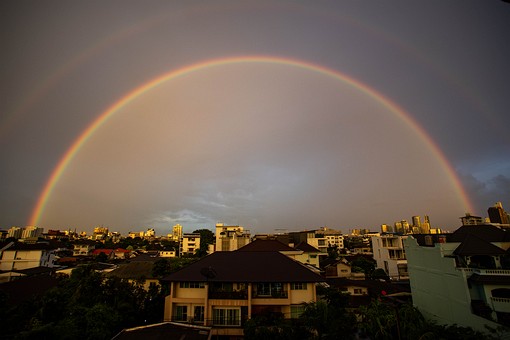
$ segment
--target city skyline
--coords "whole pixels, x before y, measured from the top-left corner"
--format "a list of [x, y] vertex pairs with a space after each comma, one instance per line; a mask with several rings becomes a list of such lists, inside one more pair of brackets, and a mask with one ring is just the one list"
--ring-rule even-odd
[[507, 84], [510, 72], [506, 65], [510, 52], [503, 33], [510, 29], [510, 6], [500, 1], [472, 3], [368, 4], [343, 2], [332, 4], [217, 1], [183, 4], [156, 0], [149, 6], [113, 1], [105, 3], [1, 3], [1, 41], [5, 50], [0, 70], [4, 87], [0, 102], [0, 146], [2, 189], [0, 196], [0, 227], [36, 225], [46, 229], [91, 229], [99, 224], [126, 233], [133, 227], [151, 227], [162, 231], [178, 223], [190, 229], [211, 228], [218, 222], [244, 226], [257, 233], [325, 226], [338, 229], [375, 228], [417, 215], [430, 215], [432, 226], [452, 230], [460, 226], [459, 218], [467, 212], [486, 217], [488, 208], [500, 200], [504, 207], [510, 205], [510, 147]]

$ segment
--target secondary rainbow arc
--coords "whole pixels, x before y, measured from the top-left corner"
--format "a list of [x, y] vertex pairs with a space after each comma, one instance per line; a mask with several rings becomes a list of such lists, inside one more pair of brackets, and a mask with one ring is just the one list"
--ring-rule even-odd
[[267, 56], [241, 56], [208, 60], [196, 63], [167, 72], [145, 83], [131, 91], [110, 106], [85, 129], [66, 151], [52, 172], [41, 193], [31, 214], [28, 225], [38, 225], [53, 191], [60, 178], [81, 148], [92, 136], [96, 131], [117, 113], [121, 109], [143, 94], [170, 80], [174, 80], [191, 73], [215, 67], [233, 64], [252, 63], [263, 63], [290, 66], [309, 70], [338, 80], [366, 94], [398, 117], [415, 130], [417, 134], [431, 150], [443, 167], [457, 192], [458, 196], [468, 211], [474, 211], [471, 202], [453, 168], [441, 150], [428, 134], [424, 130], [406, 111], [380, 93], [358, 80], [338, 71], [319, 65], [295, 59]]

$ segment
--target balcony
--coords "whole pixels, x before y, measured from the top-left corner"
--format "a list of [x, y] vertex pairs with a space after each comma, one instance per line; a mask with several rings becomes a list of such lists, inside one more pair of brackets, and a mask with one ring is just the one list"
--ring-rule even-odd
[[473, 268], [473, 271], [471, 272], [481, 275], [489, 275], [508, 276], [506, 275], [510, 276], [510, 270], [502, 269], [483, 269]]
[[494, 311], [499, 312], [510, 313], [510, 298], [492, 297], [491, 296], [490, 300]]
[[258, 292], [254, 291], [252, 295], [253, 298], [266, 298], [283, 299], [287, 299], [288, 297], [288, 291], [284, 290], [280, 290], [282, 291], [276, 291], [264, 292], [266, 291]]
[[210, 290], [208, 294], [208, 298], [211, 299], [217, 299], [236, 300], [246, 300], [248, 297], [248, 290], [232, 291]]

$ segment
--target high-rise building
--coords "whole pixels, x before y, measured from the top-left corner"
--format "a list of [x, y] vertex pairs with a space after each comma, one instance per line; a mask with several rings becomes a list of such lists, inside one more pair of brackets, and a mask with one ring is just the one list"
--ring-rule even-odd
[[43, 235], [43, 228], [41, 228], [34, 226], [28, 226], [23, 230], [22, 234], [22, 238], [24, 239], [29, 238], [37, 238]]
[[176, 242], [180, 242], [181, 239], [183, 234], [183, 227], [179, 224], [177, 224], [172, 227], [172, 234], [168, 236], [170, 237], [171, 235], [171, 239]]
[[23, 228], [17, 227], [11, 227], [8, 231], [7, 237], [10, 238], [18, 239], [22, 238]]
[[501, 202], [497, 202], [493, 207], [489, 207], [488, 209], [488, 213], [489, 217], [491, 223], [508, 224], [510, 223], [508, 215], [505, 210], [504, 210]]

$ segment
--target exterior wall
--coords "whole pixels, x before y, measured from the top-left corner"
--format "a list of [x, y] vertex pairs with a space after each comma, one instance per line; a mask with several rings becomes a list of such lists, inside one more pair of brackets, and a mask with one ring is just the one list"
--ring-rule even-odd
[[185, 254], [193, 255], [200, 247], [200, 235], [198, 234], [184, 234], [181, 240], [180, 250], [180, 254], [181, 256]]
[[[215, 311], [222, 310], [234, 311], [240, 317], [234, 321], [239, 323], [234, 326], [224, 325], [220, 326], [216, 325], [213, 329], [213, 334], [218, 335], [230, 335], [243, 336], [242, 322], [251, 317], [253, 312], [269, 309], [274, 311], [283, 313], [285, 318], [291, 318], [291, 305], [295, 306], [305, 303], [316, 301], [316, 296], [315, 283], [303, 283], [301, 287], [305, 287], [307, 289], [291, 289], [291, 283], [284, 283], [283, 288], [287, 295], [280, 298], [272, 298], [268, 297], [254, 298], [253, 293], [255, 287], [254, 284], [240, 284], [233, 283], [234, 290], [239, 290], [243, 285], [246, 289], [247, 294], [245, 298], [235, 299], [228, 299], [210, 298], [208, 291], [208, 286], [206, 283], [204, 288], [180, 288], [178, 282], [172, 282], [170, 286], [171, 292], [165, 299], [164, 321], [178, 321], [197, 322], [194, 318], [195, 307], [204, 306], [204, 312], [203, 318], [206, 322], [198, 322], [209, 326], [213, 325], [213, 319]], [[178, 307], [182, 310], [184, 306], [187, 311], [187, 316], [186, 320], [176, 320]]]
[[388, 235], [372, 236], [373, 257], [376, 261], [378, 268], [385, 270], [389, 277], [395, 279], [407, 279], [408, 277], [407, 271], [401, 270], [399, 272], [399, 267], [404, 268], [407, 266], [407, 260], [403, 242], [408, 236], [394, 235]]
[[414, 306], [420, 310], [425, 316], [442, 324], [455, 324], [466, 327], [471, 327], [480, 331], [486, 331], [485, 325], [495, 328], [500, 325], [475, 315], [471, 311], [471, 297], [467, 282], [468, 271], [456, 268], [455, 259], [451, 257], [444, 257], [451, 254], [459, 243], [436, 243], [434, 247], [420, 247], [414, 238], [410, 237], [405, 242], [413, 301]]
[[319, 262], [320, 256], [316, 255], [318, 254], [308, 253], [304, 253], [302, 254], [298, 254], [294, 256], [290, 256], [292, 257], [296, 260], [300, 262], [305, 264], [309, 264], [319, 268]]
[[2, 254], [0, 262], [0, 270], [19, 270], [37, 267], [40, 266], [50, 267], [54, 267], [54, 256], [52, 251], [38, 250], [5, 250]]
[[222, 224], [217, 224], [215, 238], [216, 236], [216, 247], [215, 251], [232, 251], [236, 250], [249, 243], [250, 243], [250, 234], [244, 231], [244, 228], [240, 226], [225, 226]]

